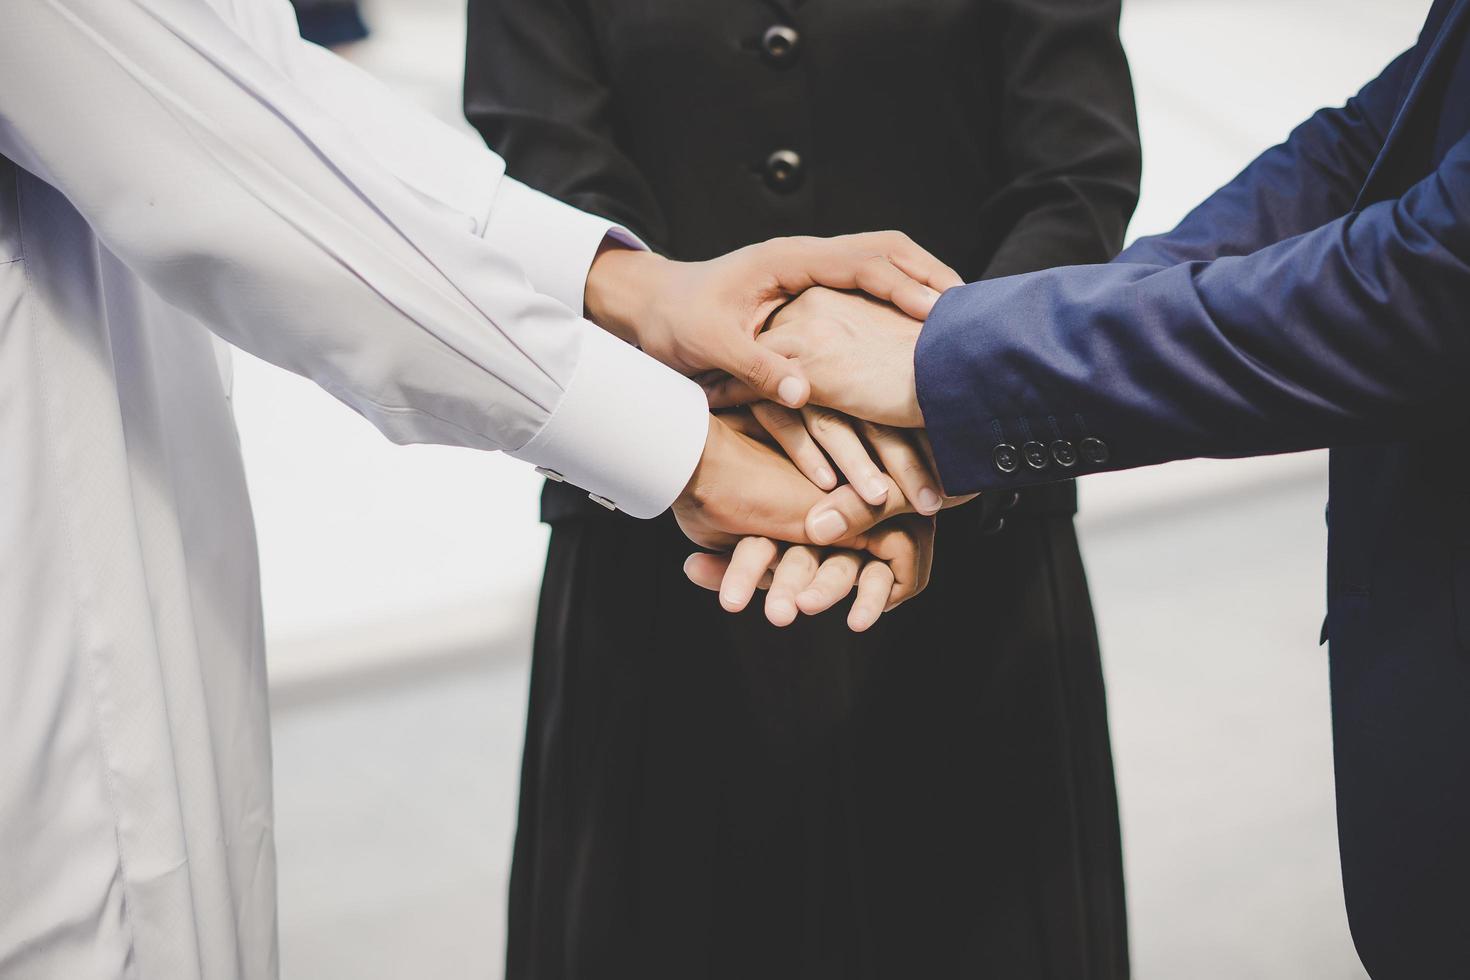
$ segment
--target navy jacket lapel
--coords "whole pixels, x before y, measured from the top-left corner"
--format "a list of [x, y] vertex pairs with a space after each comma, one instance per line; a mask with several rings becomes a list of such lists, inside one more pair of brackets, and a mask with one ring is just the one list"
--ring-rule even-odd
[[1385, 163], [1404, 134], [1405, 128], [1426, 86], [1427, 80], [1440, 60], [1453, 46], [1454, 40], [1470, 6], [1470, 0], [1455, 0], [1432, 40], [1425, 39], [1429, 46], [1411, 81], [1380, 152], [1360, 192], [1355, 208], [1360, 207], [1368, 195]]

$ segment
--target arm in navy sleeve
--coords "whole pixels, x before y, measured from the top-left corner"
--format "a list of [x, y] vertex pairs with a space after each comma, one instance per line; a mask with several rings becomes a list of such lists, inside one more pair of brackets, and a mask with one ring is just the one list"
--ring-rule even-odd
[[1470, 136], [1450, 150], [1440, 167], [1405, 193], [1249, 255], [1164, 267], [1125, 263], [1053, 270], [953, 289], [940, 301], [920, 336], [916, 361], [918, 395], [948, 493], [963, 493], [1058, 478], [1057, 467], [1003, 474], [992, 459], [997, 443], [1019, 444], [1031, 432], [1075, 440], [1091, 435], [1112, 447], [1108, 461], [1076, 470], [1121, 469], [1188, 457], [1257, 455], [1384, 440], [1463, 425], [1470, 404]]
[[1118, 257], [1119, 262], [1161, 266], [1247, 254], [1320, 226], [1349, 211], [1385, 141], [1403, 89], [1415, 62], [1413, 50], [1397, 58], [1386, 70], [1343, 107], [1319, 111], [1293, 132], [1286, 142], [1265, 152], [1228, 184], [1209, 197], [1168, 234], [1138, 240]]

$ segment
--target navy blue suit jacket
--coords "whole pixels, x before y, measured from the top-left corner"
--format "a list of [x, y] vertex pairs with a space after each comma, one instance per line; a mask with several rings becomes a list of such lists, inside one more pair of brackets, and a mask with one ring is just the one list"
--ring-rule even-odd
[[1470, 200], [1470, 0], [1439, 0], [1418, 43], [1342, 108], [1319, 112], [1166, 235], [1140, 241], [1109, 265], [1059, 269], [959, 288], [944, 295], [921, 334], [916, 361], [919, 397], [946, 489], [952, 493], [1004, 489], [1085, 473], [1201, 456], [1230, 457], [1332, 447], [1328, 613], [1340, 842], [1349, 918], [1359, 953], [1375, 978], [1470, 978]]

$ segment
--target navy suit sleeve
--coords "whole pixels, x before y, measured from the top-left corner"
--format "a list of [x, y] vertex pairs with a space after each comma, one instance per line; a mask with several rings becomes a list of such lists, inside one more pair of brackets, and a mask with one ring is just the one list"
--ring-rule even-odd
[[1230, 457], [1390, 440], [1463, 426], [1470, 400], [1470, 136], [1454, 146], [1439, 167], [1399, 199], [1384, 201], [1249, 255], [1166, 267], [1123, 263], [1053, 270], [952, 289], [942, 298], [920, 336], [916, 361], [919, 396], [945, 486], [955, 494], [1062, 477], [1057, 463], [1036, 471], [1023, 463], [1009, 476], [994, 464], [995, 445], [1033, 439], [1098, 437], [1111, 447], [1111, 458], [1099, 465], [1077, 464], [1076, 470], [1119, 469], [1196, 456]]
[[1118, 257], [1119, 262], [1161, 266], [1247, 254], [1320, 226], [1350, 210], [1384, 144], [1414, 61], [1412, 49], [1397, 59], [1342, 108], [1323, 109], [1296, 129], [1286, 142], [1263, 153], [1238, 176], [1192, 211], [1175, 230], [1163, 235], [1138, 240]]

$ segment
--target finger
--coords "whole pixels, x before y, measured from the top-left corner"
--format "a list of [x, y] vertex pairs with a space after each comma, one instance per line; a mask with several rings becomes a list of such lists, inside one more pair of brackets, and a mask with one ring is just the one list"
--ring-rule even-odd
[[811, 583], [797, 595], [796, 603], [801, 612], [807, 615], [816, 615], [829, 609], [851, 592], [862, 566], [860, 554], [846, 549], [833, 552], [823, 561]]
[[917, 281], [922, 282], [939, 292], [965, 284], [963, 278], [957, 272], [901, 233], [890, 233], [896, 236], [886, 243], [885, 252], [894, 264]]
[[689, 556], [683, 566], [686, 576], [693, 584], [710, 591], [718, 591], [730, 562], [730, 554], [715, 554], [699, 552]]
[[889, 477], [883, 476], [889, 483], [889, 493], [881, 505], [874, 506], [862, 499], [851, 485], [840, 486], [811, 508], [805, 519], [805, 530], [808, 538], [813, 544], [824, 545], [841, 544], [845, 546], [864, 547], [862, 536], [873, 527], [896, 516], [912, 512], [913, 508]]
[[923, 528], [919, 534], [920, 552], [920, 571], [917, 588], [915, 595], [922, 593], [928, 586], [931, 580], [933, 563], [935, 558], [937, 529], [937, 525], [934, 519], [923, 522]]
[[885, 562], [871, 561], [865, 565], [858, 579], [857, 595], [847, 620], [849, 628], [856, 632], [862, 632], [870, 628], [882, 614], [887, 604], [894, 580], [893, 572]]
[[862, 421], [861, 432], [878, 457], [884, 471], [892, 478], [906, 498], [920, 514], [931, 515], [938, 512], [943, 506], [938, 481], [921, 449], [910, 439], [907, 432], [893, 427]]
[[858, 434], [852, 419], [830, 409], [807, 406], [801, 414], [811, 435], [845, 476], [863, 500], [874, 506], [883, 505], [894, 482], [886, 478], [873, 460]]
[[934, 522], [932, 518], [916, 517], [904, 517], [879, 527], [869, 536], [868, 549], [873, 556], [884, 561], [893, 573], [894, 582], [885, 602], [885, 609], [891, 609], [919, 594], [927, 585], [932, 562]]
[[741, 380], [722, 374], [715, 379], [701, 383], [704, 388], [709, 406], [713, 410], [744, 407], [763, 400], [762, 395]]
[[[725, 575], [729, 567], [731, 557], [729, 553], [711, 553], [702, 552], [691, 555], [685, 562], [684, 569], [687, 577], [696, 585], [710, 591], [719, 591]], [[771, 577], [769, 571], [758, 584], [759, 589], [769, 588]]]
[[850, 235], [832, 239], [801, 237], [776, 240], [760, 246], [767, 268], [788, 295], [796, 295], [815, 284], [837, 289], [858, 289], [895, 305], [914, 318], [926, 319], [943, 290], [962, 283], [958, 275], [902, 233], [889, 231]]
[[758, 393], [760, 397], [795, 409], [805, 405], [810, 395], [810, 385], [796, 363], [750, 336], [731, 337], [729, 350], [716, 354], [717, 366], [734, 378], [740, 379], [748, 388]]
[[926, 320], [940, 297], [940, 293], [925, 283], [917, 281], [897, 266], [886, 256], [874, 256], [862, 262], [857, 268], [858, 272], [854, 285], [858, 289], [872, 297], [890, 303], [915, 319]]
[[787, 549], [776, 567], [765, 603], [765, 613], [768, 620], [777, 627], [789, 626], [799, 615], [795, 596], [810, 584], [818, 569], [818, 551], [807, 547], [795, 546]]
[[777, 444], [768, 427], [759, 422], [750, 408], [736, 410], [725, 410], [716, 413], [721, 421], [736, 431], [752, 439], [767, 445], [773, 445]]
[[[706, 392], [711, 409], [717, 409], [747, 406], [762, 400], [774, 400], [791, 407], [800, 407], [810, 396], [810, 387], [802, 374], [802, 383], [806, 385], [799, 405], [793, 405], [784, 399], [774, 398], [762, 390], [747, 373], [720, 371], [707, 374], [698, 381]], [[786, 370], [800, 372], [799, 364], [800, 342], [784, 334], [766, 331], [750, 342], [758, 350], [775, 359], [771, 361]]]
[[941, 509], [947, 509], [968, 503], [978, 498], [981, 494], [975, 493], [956, 496], [947, 495], [943, 488], [938, 463], [933, 451], [931, 442], [926, 432], [921, 429], [907, 430], [912, 435], [919, 447], [930, 471], [938, 483], [942, 498]]
[[838, 485], [836, 475], [826, 456], [808, 429], [804, 419], [804, 412], [763, 401], [751, 406], [751, 413], [754, 419], [778, 444], [802, 473], [818, 487], [830, 491]]
[[729, 564], [719, 589], [721, 606], [728, 612], [740, 612], [747, 606], [775, 559], [778, 547], [774, 541], [761, 537], [747, 537], [738, 542], [730, 558]]

